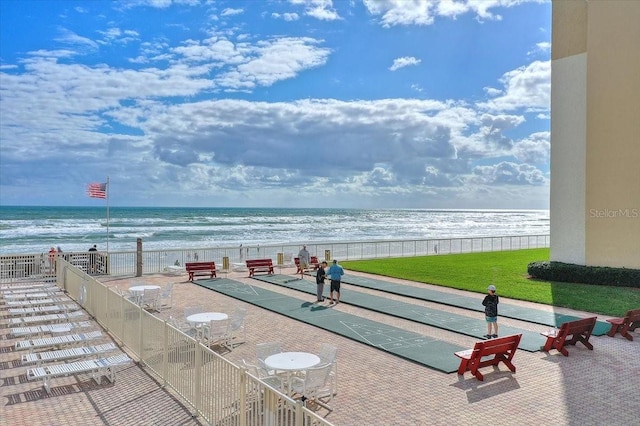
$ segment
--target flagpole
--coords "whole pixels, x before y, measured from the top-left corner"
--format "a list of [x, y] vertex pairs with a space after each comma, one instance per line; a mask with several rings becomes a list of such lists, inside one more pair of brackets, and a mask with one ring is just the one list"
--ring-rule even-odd
[[109, 177], [107, 177], [106, 186], [106, 197], [107, 217], [107, 231], [106, 246], [107, 256], [109, 252], [109, 200], [110, 190], [109, 181]]

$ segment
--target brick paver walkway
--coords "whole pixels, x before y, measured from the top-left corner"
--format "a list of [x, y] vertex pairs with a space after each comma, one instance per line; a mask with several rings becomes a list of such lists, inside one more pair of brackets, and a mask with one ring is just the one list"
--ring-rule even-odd
[[[285, 350], [318, 352], [321, 343], [330, 343], [338, 347], [338, 393], [331, 402], [332, 412], [320, 408], [318, 413], [337, 426], [388, 425], [535, 425], [546, 423], [561, 425], [635, 425], [640, 415], [640, 335], [632, 343], [621, 337], [592, 337], [594, 352], [578, 344], [566, 358], [554, 351], [550, 353], [518, 351], [514, 359], [518, 371], [514, 374], [501, 365], [498, 370], [484, 369], [485, 382], [478, 382], [468, 373], [462, 378], [455, 374], [443, 374], [331, 333], [238, 301], [184, 281], [186, 276], [153, 275], [136, 278], [101, 277], [100, 281], [110, 286], [124, 288], [135, 283], [165, 284], [174, 281], [174, 306], [157, 314], [163, 318], [183, 316], [183, 308], [201, 304], [206, 310], [230, 312], [237, 306], [247, 307], [247, 341], [223, 355], [233, 362], [255, 359], [255, 343], [279, 340]], [[119, 371], [116, 383], [98, 386], [85, 376], [58, 379], [53, 384], [53, 396], [46, 396], [38, 382], [27, 382], [25, 375], [26, 367], [20, 365], [20, 353], [10, 350], [16, 339], [10, 339], [4, 318], [0, 336], [0, 425], [190, 425], [199, 423], [180, 400], [158, 384], [138, 365], [132, 364]], [[340, 303], [336, 309], [468, 347], [473, 347], [475, 339]], [[246, 278], [248, 273], [229, 273], [230, 278], [310, 301], [315, 297]], [[389, 298], [466, 315], [484, 322], [482, 314], [391, 295], [383, 295]], [[500, 323], [541, 332], [545, 327], [500, 317]], [[511, 303], [582, 316], [586, 313], [510, 300]], [[381, 295], [377, 292], [343, 284], [342, 292], [361, 291]], [[412, 285], [423, 285], [389, 278], [389, 281]], [[280, 271], [293, 275], [295, 268]], [[309, 277], [309, 286], [316, 286]], [[477, 295], [479, 304], [483, 295]]]

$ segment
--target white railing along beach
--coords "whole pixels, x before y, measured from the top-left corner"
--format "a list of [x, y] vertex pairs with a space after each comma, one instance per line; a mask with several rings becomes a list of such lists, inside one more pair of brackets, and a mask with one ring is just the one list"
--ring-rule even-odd
[[[242, 266], [245, 259], [271, 258], [277, 266], [290, 266], [301, 247], [301, 243], [291, 244], [253, 245], [234, 247], [216, 247], [200, 249], [146, 250], [135, 251], [99, 252], [92, 254], [85, 252], [67, 252], [57, 255], [82, 270], [92, 275], [132, 276], [165, 272], [168, 268], [176, 266], [183, 267], [186, 262], [214, 261], [219, 269], [231, 269]], [[460, 253], [514, 250], [550, 247], [550, 235], [522, 235], [516, 236], [455, 238], [404, 240], [382, 240], [339, 242], [317, 242], [305, 243], [311, 255], [327, 260], [337, 259], [341, 261], [397, 257], [408, 257]], [[38, 254], [0, 255], [0, 280], [5, 281], [33, 277], [55, 276], [54, 264], [46, 252]]]

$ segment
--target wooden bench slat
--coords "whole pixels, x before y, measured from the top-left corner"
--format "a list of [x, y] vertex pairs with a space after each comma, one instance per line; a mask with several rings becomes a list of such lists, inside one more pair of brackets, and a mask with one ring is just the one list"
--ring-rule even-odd
[[483, 376], [478, 370], [483, 367], [488, 366], [496, 366], [501, 362], [505, 364], [510, 371], [515, 372], [516, 368], [512, 361], [522, 336], [522, 334], [518, 334], [477, 342], [472, 349], [456, 352], [456, 356], [462, 359], [458, 371], [458, 375], [463, 375], [466, 371], [470, 371], [478, 380], [483, 381]]
[[249, 270], [249, 277], [253, 277], [256, 271], [266, 272], [269, 274], [274, 274], [274, 269], [272, 259], [251, 259], [246, 261], [246, 265]]
[[542, 350], [547, 352], [552, 349], [556, 349], [565, 356], [568, 356], [567, 345], [574, 345], [579, 341], [585, 345], [589, 350], [593, 350], [593, 345], [588, 341], [595, 326], [597, 317], [591, 317], [563, 323], [556, 335], [548, 335], [547, 333], [543, 333], [547, 339], [545, 344]]
[[189, 275], [189, 281], [193, 281], [194, 276], [209, 276], [209, 278], [216, 278], [216, 269], [215, 262], [185, 262], [185, 268]]
[[618, 332], [629, 341], [633, 341], [633, 336], [628, 331], [633, 331], [640, 326], [640, 309], [636, 309], [627, 311], [624, 317], [620, 318], [615, 318], [609, 319], [606, 321], [612, 324], [607, 336], [614, 337]]

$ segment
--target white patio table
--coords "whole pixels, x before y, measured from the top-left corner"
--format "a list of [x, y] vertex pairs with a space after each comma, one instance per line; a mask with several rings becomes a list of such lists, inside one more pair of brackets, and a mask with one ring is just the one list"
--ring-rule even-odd
[[139, 285], [135, 286], [132, 286], [128, 289], [131, 293], [132, 295], [135, 299], [137, 304], [140, 304], [140, 302], [144, 294], [145, 289], [146, 290], [151, 290], [158, 289], [158, 291], [161, 287], [157, 285]]
[[202, 325], [208, 324], [212, 321], [220, 321], [227, 320], [229, 316], [225, 313], [217, 312], [204, 312], [202, 313], [198, 313], [187, 316], [186, 319], [189, 322], [195, 324], [199, 337], [201, 334], [203, 329]]
[[277, 372], [284, 372], [286, 375], [287, 390], [291, 390], [291, 377], [296, 372], [302, 371], [320, 364], [320, 358], [316, 355], [312, 353], [302, 352], [283, 352], [268, 356], [264, 361], [264, 362], [268, 368]]

